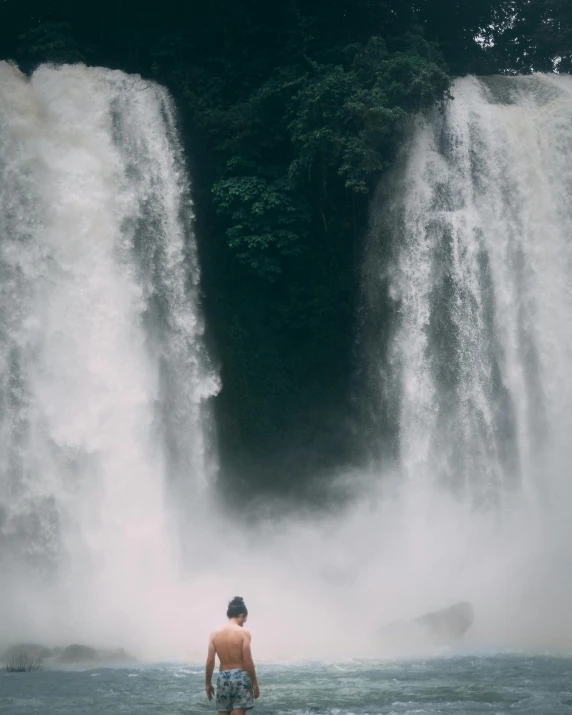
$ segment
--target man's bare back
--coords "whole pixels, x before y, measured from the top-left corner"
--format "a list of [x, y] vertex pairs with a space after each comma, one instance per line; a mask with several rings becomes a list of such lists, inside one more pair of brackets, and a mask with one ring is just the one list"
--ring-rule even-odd
[[247, 653], [250, 653], [251, 634], [246, 629], [236, 624], [231, 621], [226, 625], [215, 631], [211, 635], [211, 640], [220, 662], [220, 670], [226, 670], [237, 669], [246, 670], [244, 656], [245, 644]]
[[216, 698], [218, 711], [224, 713], [232, 711], [239, 715], [254, 706], [252, 700], [259, 698], [259, 689], [251, 649], [251, 634], [243, 627], [248, 614], [242, 598], [236, 597], [231, 601], [227, 615], [229, 619], [228, 624], [210, 634], [206, 667], [206, 691], [210, 701], [216, 693], [211, 681], [217, 655], [220, 662], [220, 674], [217, 680]]

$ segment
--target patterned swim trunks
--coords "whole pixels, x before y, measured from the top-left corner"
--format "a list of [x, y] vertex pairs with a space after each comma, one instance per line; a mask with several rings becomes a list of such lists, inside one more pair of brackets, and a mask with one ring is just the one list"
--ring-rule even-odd
[[235, 709], [252, 709], [254, 706], [253, 700], [252, 683], [246, 671], [239, 669], [220, 671], [217, 679], [216, 692], [216, 707], [219, 712], [229, 712]]

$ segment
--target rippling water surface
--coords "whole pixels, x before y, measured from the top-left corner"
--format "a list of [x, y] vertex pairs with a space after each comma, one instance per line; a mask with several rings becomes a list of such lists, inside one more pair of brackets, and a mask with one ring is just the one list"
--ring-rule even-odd
[[[259, 714], [282, 713], [349, 715], [452, 713], [492, 713], [569, 715], [572, 711], [572, 657], [502, 655], [498, 656], [468, 656], [397, 662], [354, 661], [335, 664], [267, 665], [258, 668], [262, 694], [255, 709]], [[176, 664], [162, 664], [130, 668], [63, 671], [45, 671], [28, 674], [1, 674], [0, 679], [0, 712], [12, 715], [121, 715], [191, 715], [195, 713], [214, 712], [203, 691], [204, 674], [201, 667]]]

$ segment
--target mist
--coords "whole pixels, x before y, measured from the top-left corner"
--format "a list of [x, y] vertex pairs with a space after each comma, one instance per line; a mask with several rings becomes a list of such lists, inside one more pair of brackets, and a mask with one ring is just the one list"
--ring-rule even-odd
[[[110, 584], [109, 572], [67, 573], [66, 582], [51, 587], [21, 577], [11, 599], [4, 603], [1, 635], [4, 642], [31, 641], [52, 645], [78, 641], [102, 648], [122, 647], [143, 660], [174, 659], [195, 662], [203, 660], [209, 632], [225, 621], [226, 604], [235, 593], [246, 599], [255, 656], [262, 661], [307, 660], [341, 660], [359, 657], [395, 658], [448, 653], [510, 649], [537, 651], [570, 649], [572, 629], [566, 615], [571, 592], [570, 558], [565, 545], [569, 526], [558, 518], [557, 506], [550, 515], [517, 500], [502, 515], [473, 511], [441, 492], [424, 501], [411, 495], [388, 496], [373, 488], [368, 495], [335, 515], [310, 513], [297, 519], [274, 517], [249, 526], [215, 510], [194, 520], [194, 549], [199, 567], [184, 575], [166, 555], [162, 571], [136, 570], [128, 560], [121, 563]], [[436, 648], [422, 641], [403, 646], [385, 641], [380, 629], [395, 620], [411, 619], [463, 599], [473, 603], [476, 621], [462, 642], [452, 648]]]

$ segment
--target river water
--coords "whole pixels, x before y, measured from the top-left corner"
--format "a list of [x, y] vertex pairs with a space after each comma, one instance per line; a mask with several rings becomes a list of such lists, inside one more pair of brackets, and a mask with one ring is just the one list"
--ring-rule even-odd
[[[457, 715], [480, 713], [523, 715], [568, 715], [572, 710], [572, 657], [504, 655], [467, 655], [408, 661], [353, 661], [327, 664], [267, 665], [259, 667], [261, 697], [254, 710], [260, 714], [357, 715], [418, 715], [442, 713]], [[121, 669], [50, 671], [0, 676], [0, 712], [12, 715], [152, 715], [190, 715], [215, 711], [203, 691], [204, 673], [202, 667], [177, 664], [160, 664]]]

